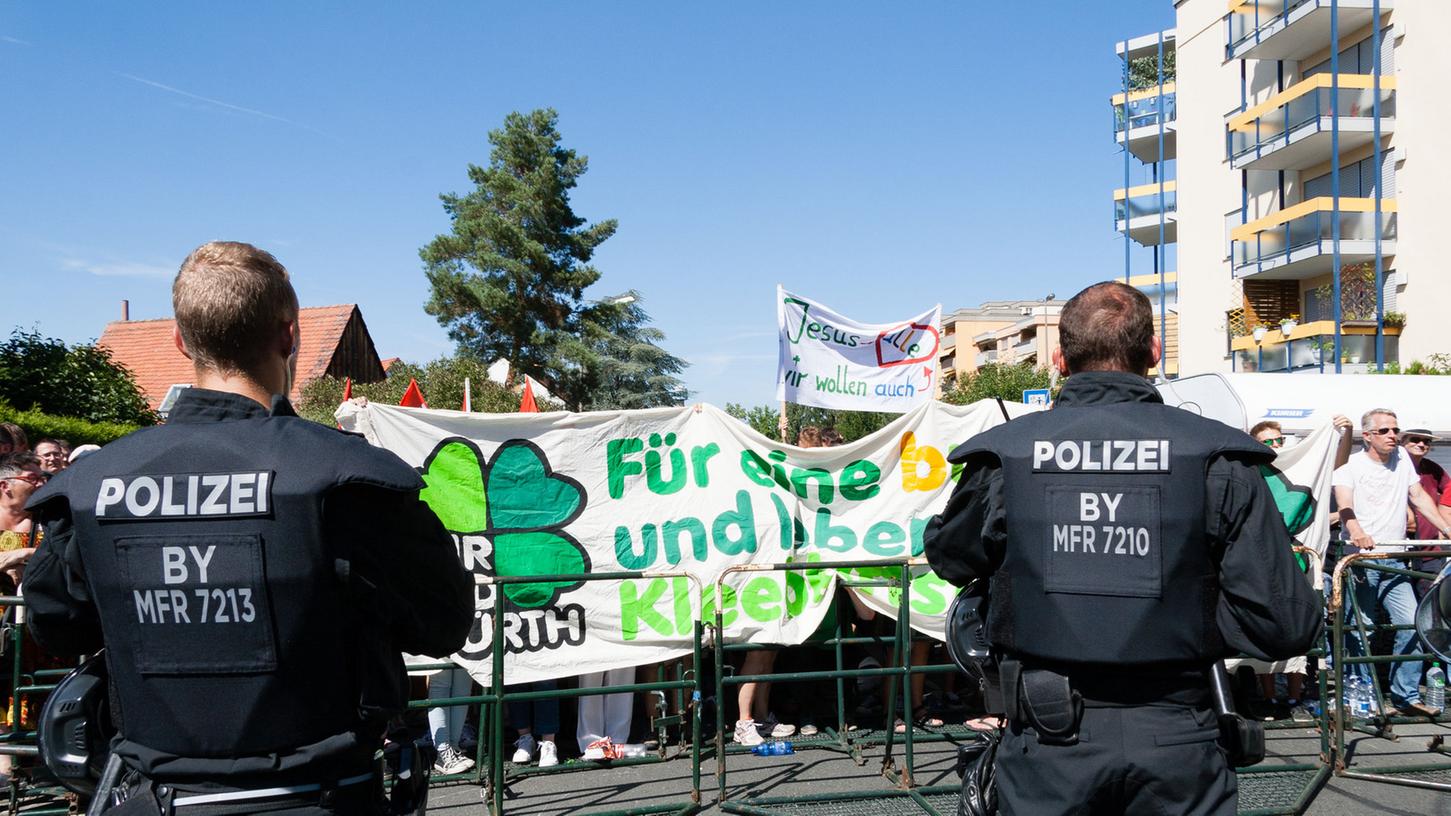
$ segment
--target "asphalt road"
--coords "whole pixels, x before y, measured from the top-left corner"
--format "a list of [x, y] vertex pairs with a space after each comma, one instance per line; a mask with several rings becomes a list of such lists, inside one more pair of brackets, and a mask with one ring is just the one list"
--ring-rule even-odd
[[[691, 770], [688, 757], [659, 763], [610, 768], [575, 763], [586, 770], [526, 777], [512, 781], [504, 813], [525, 816], [552, 814], [583, 814], [690, 802]], [[727, 800], [749, 803], [779, 797], [891, 791], [895, 784], [882, 774], [884, 747], [877, 745], [864, 749], [861, 766], [847, 754], [821, 749], [801, 750], [787, 757], [728, 754]], [[1316, 793], [1306, 813], [1315, 816], [1362, 814], [1451, 816], [1451, 793], [1332, 776]], [[1348, 752], [1354, 769], [1395, 768], [1438, 763], [1451, 768], [1451, 757], [1428, 753], [1428, 744], [1434, 736], [1451, 737], [1451, 724], [1398, 725], [1398, 741], [1356, 735]], [[928, 813], [906, 798], [859, 800], [790, 809], [778, 806], [760, 805], [782, 816], [805, 813], [817, 816], [856, 814], [879, 816]], [[1316, 731], [1309, 729], [1287, 729], [1268, 732], [1269, 757], [1264, 766], [1317, 763], [1320, 747]], [[953, 742], [920, 742], [915, 745], [914, 779], [918, 786], [955, 785]], [[456, 814], [485, 812], [482, 789], [468, 784], [436, 788], [429, 813]], [[1249, 810], [1257, 797], [1293, 798], [1304, 786], [1287, 773], [1270, 786], [1241, 779], [1241, 811]], [[704, 814], [723, 813], [718, 804], [715, 761], [706, 759], [702, 768]], [[1451, 784], [1451, 770], [1431, 775]], [[895, 767], [903, 767], [900, 743], [895, 750]], [[928, 801], [940, 807], [945, 797], [929, 797]]]

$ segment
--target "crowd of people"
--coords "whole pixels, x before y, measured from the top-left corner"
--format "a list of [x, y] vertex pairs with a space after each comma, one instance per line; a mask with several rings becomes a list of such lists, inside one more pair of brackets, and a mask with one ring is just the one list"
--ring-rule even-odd
[[[1380, 543], [1404, 539], [1434, 541], [1451, 522], [1451, 476], [1428, 455], [1437, 441], [1427, 428], [1399, 429], [1392, 410], [1369, 411], [1362, 420], [1363, 451], [1352, 453], [1352, 421], [1338, 414], [1333, 421], [1340, 438], [1335, 463], [1335, 526], [1341, 530], [1347, 551], [1403, 552], [1415, 545]], [[12, 594], [44, 533], [23, 508], [31, 493], [96, 445], [71, 446], [65, 439], [43, 438], [31, 444], [21, 427], [0, 423], [0, 580], [0, 589]], [[819, 723], [835, 717], [831, 695], [787, 693], [780, 707], [791, 716], [778, 717], [770, 682], [746, 682], [736, 687], [733, 742], [744, 745], [817, 733]], [[567, 753], [584, 757], [602, 757], [636, 737], [648, 737], [648, 714], [635, 695], [620, 693], [571, 698], [576, 744]], [[927, 690], [928, 674], [911, 676], [911, 708], [892, 722], [898, 734], [910, 727], [942, 728], [950, 717], [979, 731], [1000, 725], [952, 675], [934, 675], [933, 689]], [[544, 697], [507, 706], [516, 763], [550, 767], [560, 763], [561, 700]], [[1356, 607], [1368, 625], [1382, 609], [1394, 624], [1410, 623], [1415, 605], [1430, 581], [1368, 570], [1355, 578]], [[430, 707], [427, 733], [439, 752], [435, 772], [458, 774], [472, 769], [477, 724], [466, 718], [466, 705]], [[1259, 675], [1260, 696], [1254, 713], [1266, 719], [1312, 720], [1313, 691], [1305, 661], [1292, 662], [1285, 673]], [[850, 664], [862, 669], [894, 664], [898, 657], [891, 645], [891, 621], [880, 618], [853, 593], [842, 589], [848, 602], [847, 633], [878, 636], [879, 646], [854, 653]], [[744, 652], [734, 673], [747, 676], [773, 673], [783, 652], [790, 668], [826, 669], [824, 652], [805, 646], [754, 649]], [[1408, 660], [1390, 670], [1390, 713], [1431, 714], [1421, 703], [1419, 687], [1426, 665]], [[871, 680], [854, 684], [848, 727], [876, 727], [886, 707], [889, 684]], [[429, 699], [469, 696], [477, 687], [464, 669], [438, 671], [427, 680]], [[635, 668], [581, 675], [580, 687], [604, 688], [636, 682]], [[1277, 451], [1294, 442], [1276, 421], [1266, 420], [1250, 429], [1254, 439]], [[804, 448], [836, 446], [844, 441], [834, 428], [803, 427], [796, 444]], [[918, 639], [910, 647], [913, 666], [946, 661], [934, 643]], [[1397, 655], [1415, 652], [1413, 632], [1398, 631], [1392, 648]], [[1445, 558], [1424, 558], [1411, 564], [1421, 572], [1438, 573], [1445, 565]], [[556, 681], [540, 681], [513, 691], [547, 691], [558, 687]], [[1351, 654], [1362, 654], [1366, 648], [1357, 635], [1347, 644]], [[1355, 670], [1365, 677], [1371, 669], [1362, 664]], [[831, 703], [832, 712], [818, 707], [822, 701]]]
[[[1437, 441], [1431, 430], [1425, 427], [1400, 428], [1396, 411], [1376, 407], [1361, 416], [1362, 449], [1352, 453], [1352, 422], [1341, 414], [1332, 419], [1339, 438], [1332, 481], [1335, 531], [1326, 564], [1326, 588], [1328, 593], [1330, 572], [1339, 556], [1355, 552], [1402, 554], [1428, 547], [1445, 546], [1444, 539], [1451, 538], [1451, 476], [1429, 456]], [[1374, 567], [1406, 568], [1437, 575], [1447, 566], [1445, 557], [1410, 558], [1370, 558], [1370, 568], [1351, 572], [1355, 617], [1347, 604], [1348, 633], [1346, 648], [1349, 655], [1365, 655], [1371, 651], [1360, 634], [1361, 625], [1368, 628], [1383, 617], [1396, 626], [1412, 625], [1417, 602], [1429, 588], [1432, 580], [1379, 570]], [[1262, 703], [1257, 713], [1269, 719], [1284, 715], [1303, 722], [1313, 717], [1306, 705], [1306, 662], [1295, 661], [1285, 677], [1286, 694], [1279, 696], [1275, 675], [1261, 675]], [[1390, 715], [1432, 716], [1440, 712], [1425, 705], [1420, 695], [1426, 666], [1422, 661], [1398, 661], [1389, 670], [1389, 701], [1383, 712]], [[1280, 451], [1288, 441], [1279, 423], [1268, 419], [1253, 426], [1250, 433], [1258, 441]], [[1390, 647], [1394, 655], [1409, 655], [1418, 652], [1414, 631], [1408, 628], [1396, 631]], [[1357, 663], [1353, 673], [1369, 683], [1372, 666]], [[1433, 542], [1418, 546], [1414, 541]]]

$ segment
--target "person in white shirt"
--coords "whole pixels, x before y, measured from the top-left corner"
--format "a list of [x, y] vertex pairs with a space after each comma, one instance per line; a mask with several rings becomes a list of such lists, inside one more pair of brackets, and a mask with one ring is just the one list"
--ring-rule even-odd
[[[1398, 554], [1409, 549], [1408, 545], [1379, 543], [1406, 539], [1407, 502], [1437, 522], [1440, 536], [1451, 537], [1451, 529], [1436, 510], [1434, 501], [1423, 489], [1410, 458], [1398, 445], [1397, 415], [1389, 409], [1372, 409], [1362, 416], [1363, 450], [1351, 455], [1347, 463], [1335, 470], [1332, 483], [1346, 538], [1355, 549]], [[1393, 624], [1413, 624], [1416, 599], [1410, 577], [1370, 569], [1354, 582], [1355, 601], [1362, 623], [1371, 626], [1377, 603], [1385, 607]], [[1437, 713], [1421, 705], [1419, 687], [1422, 664], [1418, 661], [1397, 662], [1391, 673], [1390, 703], [1401, 713], [1420, 715]], [[1395, 654], [1414, 654], [1414, 630], [1397, 630], [1394, 640]], [[1404, 569], [1408, 562], [1391, 559], [1377, 559], [1369, 562]], [[1347, 645], [1353, 655], [1366, 652], [1358, 637], [1353, 636]], [[1363, 663], [1354, 668], [1363, 678], [1369, 679], [1369, 667]]]

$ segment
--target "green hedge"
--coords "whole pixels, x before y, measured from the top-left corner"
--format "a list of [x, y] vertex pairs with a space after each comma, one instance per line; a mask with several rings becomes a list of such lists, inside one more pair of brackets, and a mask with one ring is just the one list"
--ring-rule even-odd
[[0, 402], [0, 422], [10, 422], [20, 426], [26, 433], [32, 444], [44, 437], [67, 439], [73, 446], [84, 444], [104, 445], [137, 430], [139, 426], [126, 424], [102, 422], [90, 422], [82, 419], [50, 415], [37, 410], [21, 411]]

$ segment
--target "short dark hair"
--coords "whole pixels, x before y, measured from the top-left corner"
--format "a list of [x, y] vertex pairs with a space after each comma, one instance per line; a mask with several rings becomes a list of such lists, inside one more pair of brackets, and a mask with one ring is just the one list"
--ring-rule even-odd
[[833, 447], [843, 444], [844, 440], [843, 435], [834, 428], [827, 428], [821, 431], [821, 445], [824, 447]]
[[1252, 427], [1249, 432], [1251, 436], [1257, 436], [1262, 430], [1272, 430], [1277, 433], [1282, 433], [1282, 428], [1281, 424], [1273, 420], [1263, 420]]
[[1104, 281], [1087, 287], [1067, 302], [1059, 317], [1059, 340], [1061, 352], [1070, 374], [1082, 371], [1107, 370], [1126, 371], [1143, 375], [1154, 365], [1152, 342], [1154, 335], [1153, 314], [1149, 299], [1139, 290], [1118, 281]]
[[28, 438], [24, 430], [17, 424], [10, 422], [0, 423], [0, 430], [3, 430], [11, 446], [17, 451], [22, 452], [29, 449], [29, 445]]
[[17, 476], [29, 470], [38, 470], [40, 466], [40, 459], [31, 452], [16, 452], [0, 456], [0, 477], [10, 477]]

